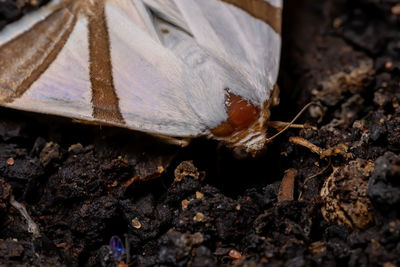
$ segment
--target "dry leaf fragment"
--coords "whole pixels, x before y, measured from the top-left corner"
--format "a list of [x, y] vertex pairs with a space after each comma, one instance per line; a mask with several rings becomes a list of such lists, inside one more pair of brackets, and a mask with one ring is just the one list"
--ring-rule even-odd
[[199, 177], [199, 173], [197, 169], [194, 165], [192, 161], [183, 161], [183, 162], [179, 164], [175, 170], [174, 175], [175, 173], [175, 181], [178, 182], [182, 181], [182, 180], [185, 176], [189, 176], [195, 179], [198, 179]]
[[336, 168], [332, 174], [328, 178], [325, 182], [321, 190], [320, 195], [324, 203], [321, 209], [322, 214], [327, 221], [331, 223], [345, 225], [353, 229], [364, 229], [371, 225], [373, 219], [372, 204], [366, 194], [369, 179], [374, 168], [373, 162], [360, 159], [350, 162], [345, 166]]

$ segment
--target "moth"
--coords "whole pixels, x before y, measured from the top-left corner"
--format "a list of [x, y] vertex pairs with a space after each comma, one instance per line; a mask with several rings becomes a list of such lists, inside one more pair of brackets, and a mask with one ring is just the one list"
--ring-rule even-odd
[[280, 58], [282, 0], [52, 0], [48, 4], [5, 27], [0, 33], [0, 105], [16, 109], [68, 117], [83, 121], [127, 128], [163, 137], [173, 143], [181, 143], [195, 137], [204, 136], [221, 141], [230, 147], [241, 149], [249, 153], [256, 153], [265, 147], [267, 140], [267, 125], [270, 115], [270, 107], [279, 103], [278, 89], [276, 85]]

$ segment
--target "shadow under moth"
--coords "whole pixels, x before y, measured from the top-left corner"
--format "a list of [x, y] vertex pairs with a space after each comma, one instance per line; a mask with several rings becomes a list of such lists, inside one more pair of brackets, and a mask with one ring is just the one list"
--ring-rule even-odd
[[276, 83], [280, 57], [282, 0], [52, 0], [46, 5], [26, 15], [21, 19], [6, 26], [0, 33], [0, 106], [73, 118], [83, 121], [127, 128], [163, 137], [171, 142], [204, 136], [222, 141], [229, 147], [237, 148], [255, 154], [266, 146], [267, 123], [270, 116], [270, 107], [279, 103]]

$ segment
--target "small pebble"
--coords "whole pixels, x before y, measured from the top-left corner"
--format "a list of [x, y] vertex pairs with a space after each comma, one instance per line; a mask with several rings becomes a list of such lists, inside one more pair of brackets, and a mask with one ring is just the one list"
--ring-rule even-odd
[[234, 249], [231, 249], [229, 252], [229, 256], [234, 259], [240, 259], [242, 256], [240, 252]]
[[9, 166], [13, 166], [15, 164], [15, 160], [12, 158], [8, 158], [6, 162]]
[[391, 11], [394, 16], [395, 15], [400, 15], [400, 3], [399, 3], [395, 5], [391, 8]]
[[189, 201], [185, 199], [184, 200], [183, 199], [181, 203], [182, 211], [186, 209], [188, 207], [189, 203]]
[[342, 24], [342, 19], [338, 18], [335, 18], [333, 21], [333, 27], [335, 28], [339, 28]]
[[193, 219], [195, 222], [203, 222], [205, 219], [205, 215], [203, 213], [199, 212], [197, 212]]
[[196, 199], [202, 199], [204, 196], [202, 193], [197, 191], [196, 194]]
[[131, 223], [134, 228], [139, 229], [141, 228], [141, 224], [137, 217], [133, 218], [135, 219], [132, 219]]

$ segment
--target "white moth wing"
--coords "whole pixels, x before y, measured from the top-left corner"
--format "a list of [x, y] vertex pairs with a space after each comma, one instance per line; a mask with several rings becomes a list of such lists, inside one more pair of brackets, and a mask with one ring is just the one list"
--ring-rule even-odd
[[33, 26], [40, 21], [44, 19], [54, 11], [54, 7], [61, 1], [59, 0], [55, 1], [52, 1], [48, 4], [41, 8], [37, 10], [32, 12], [29, 16], [25, 16], [19, 20], [13, 23], [8, 25], [1, 31], [0, 38], [0, 46], [8, 42], [24, 32], [28, 30]]
[[195, 86], [189, 90], [183, 90], [187, 99], [189, 99], [191, 106], [198, 116], [205, 122], [209, 129], [215, 128], [223, 121], [227, 118], [226, 112], [224, 108], [225, 104], [225, 100], [226, 88], [231, 88], [242, 85], [240, 78], [231, 76], [235, 73], [222, 61], [221, 61], [199, 45], [196, 40], [187, 33], [162, 20], [155, 19], [155, 25], [163, 46], [169, 50], [184, 63], [186, 69], [190, 70], [191, 73], [195, 75], [196, 79], [200, 80], [200, 84], [205, 86]]
[[[159, 41], [159, 36], [158, 36], [154, 27], [151, 15], [149, 10], [147, 9], [142, 0], [138, 0], [134, 1], [136, 9], [140, 15], [143, 22], [146, 28], [148, 34], [149, 33], [154, 40]], [[131, 22], [131, 17], [130, 20]]]
[[[55, 58], [67, 40], [70, 33], [76, 21], [76, 16], [73, 15], [70, 8], [76, 8], [75, 4], [68, 7], [62, 7], [52, 10], [45, 18], [41, 12], [33, 14], [34, 18], [30, 19], [21, 20], [7, 26], [5, 30], [0, 32], [0, 39], [6, 41], [0, 45], [0, 102], [4, 102], [9, 103], [16, 98], [20, 97], [29, 89], [33, 82], [37, 80]], [[15, 29], [15, 33], [11, 39], [9, 29]], [[45, 14], [49, 6], [45, 6]]]
[[263, 0], [261, 1], [267, 2], [272, 5], [278, 8], [282, 8], [282, 0]]
[[[172, 13], [176, 20], [176, 25], [185, 29], [192, 34], [198, 43], [222, 59], [248, 79], [253, 87], [250, 91], [248, 87], [238, 87], [230, 88], [232, 92], [247, 98], [256, 104], [260, 105], [269, 98], [270, 91], [276, 82], [279, 66], [281, 40], [280, 33], [271, 25], [233, 4], [218, 0], [204, 0], [200, 1], [192, 0], [145, 0], [146, 3], [158, 13], [163, 14], [166, 18], [167, 14], [162, 8], [162, 3], [168, 2], [168, 6], [172, 6], [176, 8], [169, 8], [167, 13]], [[271, 13], [275, 12], [277, 17], [276, 24], [280, 24], [280, 10], [282, 3], [278, 0], [251, 0], [247, 2], [257, 2], [255, 7], [266, 5], [270, 5]], [[237, 2], [245, 3], [246, 1], [235, 0], [226, 2]], [[171, 19], [170, 23], [175, 23]]]
[[[93, 80], [104, 80], [102, 76], [91, 73], [90, 67], [91, 63], [90, 33], [88, 33], [88, 21], [86, 12], [76, 13], [72, 10], [63, 8], [56, 11], [68, 17], [68, 26], [76, 19], [70, 33], [59, 51], [53, 54], [54, 48], [63, 36], [53, 37], [56, 28], [66, 21], [58, 14], [50, 13], [34, 24], [25, 21], [31, 28], [18, 22], [20, 27], [26, 29], [12, 39], [0, 46], [0, 50], [7, 50], [6, 45], [22, 45], [24, 49], [17, 61], [22, 62], [23, 68], [16, 67], [3, 73], [5, 83], [0, 84], [0, 105], [26, 110], [112, 124], [150, 133], [183, 137], [203, 134], [210, 128], [216, 126], [227, 117], [224, 108], [224, 92], [220, 91], [218, 97], [211, 98], [203, 88], [209, 88], [187, 65], [174, 54], [155, 40], [154, 35], [148, 31], [148, 21], [144, 21], [140, 11], [125, 1], [106, 1], [105, 6], [105, 17], [107, 21], [114, 88], [117, 96], [119, 113], [121, 117], [115, 116], [116, 112], [106, 112], [111, 107], [103, 104], [109, 100], [98, 100], [104, 92], [93, 93]], [[34, 79], [25, 89], [21, 90], [21, 83]], [[0, 61], [5, 62], [11, 57], [0, 53]], [[45, 63], [51, 53], [56, 56], [47, 66]], [[30, 44], [23, 45], [18, 39], [29, 40]], [[53, 17], [51, 24], [46, 25], [48, 17]], [[95, 115], [95, 109], [107, 115]], [[21, 75], [17, 83], [10, 80]], [[197, 103], [201, 103], [202, 109], [194, 108]], [[41, 31], [36, 31], [39, 24]], [[33, 56], [32, 63], [28, 60]], [[211, 115], [206, 117], [208, 111]]]
[[143, 1], [146, 5], [148, 7], [159, 17], [168, 22], [174, 25], [176, 25], [188, 32], [190, 32], [190, 29], [180, 11], [173, 0], [143, 0]]
[[[192, 67], [187, 65], [172, 51], [161, 44], [148, 33], [136, 26], [130, 19], [124, 15], [118, 5], [118, 1], [106, 3], [106, 12], [108, 20], [111, 45], [111, 57], [113, 61], [113, 71], [115, 87], [120, 97], [120, 108], [128, 126], [135, 128], [139, 127], [148, 131], [172, 135], [188, 136], [197, 134], [215, 126], [226, 118], [224, 107], [224, 91], [218, 90], [219, 97], [209, 98], [212, 88], [207, 86]], [[202, 107], [198, 109], [200, 102]]]
[[60, 115], [85, 120], [93, 120], [91, 98], [89, 70], [88, 36], [87, 21], [86, 17], [81, 17], [77, 22], [72, 32], [65, 45], [55, 60], [43, 74], [31, 86], [21, 97], [16, 99], [8, 105], [9, 107], [43, 113]]
[[[67, 1], [52, 1], [51, 4], [66, 3], [58, 10], [48, 9], [25, 16], [29, 17], [6, 27], [13, 30], [0, 32], [0, 66], [0, 105], [115, 125], [155, 134], [186, 137], [210, 134], [210, 130], [227, 121], [226, 99], [228, 91], [249, 101], [260, 108], [269, 97], [277, 76], [280, 44], [280, 35], [273, 26], [240, 7], [241, 0], [139, 0], [135, 1], [119, 0]], [[279, 9], [281, 4], [280, 0], [248, 0], [258, 5], [266, 3]], [[251, 134], [262, 141], [265, 137], [265, 130]], [[18, 53], [14, 59], [11, 52]], [[263, 126], [261, 120], [256, 125]]]

